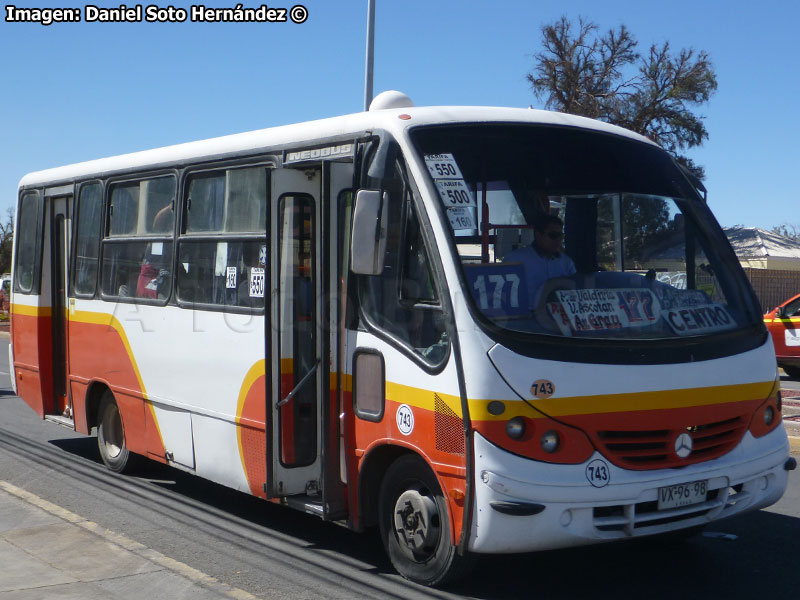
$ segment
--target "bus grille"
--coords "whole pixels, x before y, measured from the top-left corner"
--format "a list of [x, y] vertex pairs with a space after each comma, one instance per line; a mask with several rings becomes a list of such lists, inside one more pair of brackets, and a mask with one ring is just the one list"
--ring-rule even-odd
[[593, 524], [599, 536], [611, 539], [622, 536], [636, 536], [663, 531], [663, 526], [693, 521], [697, 524], [703, 524], [707, 518], [720, 518], [741, 503], [746, 507], [754, 500], [752, 493], [746, 490], [740, 484], [733, 487], [709, 490], [707, 500], [701, 503], [670, 509], [658, 510], [657, 501], [643, 502], [634, 504], [597, 507], [593, 509]]
[[[700, 462], [718, 457], [732, 450], [741, 439], [747, 426], [744, 416], [740, 416], [721, 421], [690, 426], [683, 429], [675, 429], [620, 431], [605, 430], [596, 432], [597, 447], [610, 461], [620, 467], [638, 470], [678, 467]], [[693, 442], [692, 452], [685, 458], [679, 458], [674, 449], [675, 440], [682, 432], [689, 432]]]

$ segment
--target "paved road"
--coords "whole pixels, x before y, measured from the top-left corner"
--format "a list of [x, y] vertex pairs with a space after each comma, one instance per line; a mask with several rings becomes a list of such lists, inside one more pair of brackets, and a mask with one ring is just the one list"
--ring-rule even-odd
[[[725, 597], [729, 598], [788, 597], [796, 593], [796, 540], [800, 535], [800, 486], [797, 474], [792, 475], [787, 495], [773, 508], [717, 524], [704, 536], [679, 545], [640, 543], [581, 548], [547, 553], [482, 558], [468, 579], [445, 591], [426, 590], [410, 584], [393, 574], [374, 533], [356, 534], [306, 515], [266, 503], [157, 464], [135, 477], [114, 475], [101, 466], [94, 437], [85, 437], [38, 418], [9, 391], [1, 391], [7, 381], [5, 361], [0, 361], [0, 478], [233, 586], [264, 598], [467, 598], [508, 600], [526, 597], [551, 598], [626, 598]], [[0, 356], [6, 356], [6, 345], [0, 341]]]
[[795, 392], [800, 396], [800, 380], [792, 379], [787, 376], [783, 370], [780, 370], [779, 372], [781, 376], [781, 388], [784, 390], [790, 390], [791, 392]]

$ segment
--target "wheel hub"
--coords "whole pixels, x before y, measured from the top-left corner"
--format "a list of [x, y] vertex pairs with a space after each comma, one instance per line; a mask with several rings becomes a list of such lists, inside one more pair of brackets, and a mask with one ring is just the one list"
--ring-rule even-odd
[[395, 531], [399, 540], [405, 543], [406, 547], [415, 554], [432, 552], [439, 537], [439, 513], [434, 499], [415, 490], [408, 490], [399, 496], [395, 505], [394, 518]]
[[107, 452], [110, 457], [115, 458], [120, 454], [123, 440], [121, 421], [118, 411], [115, 406], [105, 411], [103, 418], [103, 442]]

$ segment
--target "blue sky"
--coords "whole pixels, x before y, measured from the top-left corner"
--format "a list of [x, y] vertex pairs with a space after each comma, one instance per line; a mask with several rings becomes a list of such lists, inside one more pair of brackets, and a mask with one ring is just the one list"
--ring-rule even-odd
[[[310, 15], [305, 23], [241, 24], [65, 23], [48, 26], [0, 22], [0, 212], [15, 203], [17, 181], [29, 171], [171, 144], [358, 111], [363, 107], [366, 0], [302, 0]], [[525, 78], [540, 47], [540, 26], [564, 15], [588, 17], [604, 30], [624, 23], [638, 39], [642, 50], [668, 39], [674, 48], [692, 47], [709, 51], [718, 77], [719, 91], [702, 110], [711, 138], [689, 155], [706, 168], [710, 204], [722, 224], [770, 227], [786, 222], [800, 226], [800, 196], [793, 182], [800, 170], [800, 75], [797, 42], [800, 2], [698, 1], [643, 2], [639, 0], [565, 1], [376, 0], [375, 91], [401, 89], [419, 105], [453, 104], [540, 107]], [[233, 7], [235, 2], [207, 0], [206, 7]], [[47, 5], [84, 9], [85, 1]], [[291, 8], [294, 3], [279, 1], [268, 6]], [[18, 7], [44, 7], [28, 2], [17, 2]]]

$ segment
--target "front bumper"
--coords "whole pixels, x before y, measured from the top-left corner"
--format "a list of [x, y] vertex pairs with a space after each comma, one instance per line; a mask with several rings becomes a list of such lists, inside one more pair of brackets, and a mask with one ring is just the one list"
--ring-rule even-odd
[[[786, 487], [788, 474], [784, 467], [789, 455], [788, 439], [782, 426], [756, 440], [748, 431], [737, 448], [719, 458], [678, 469], [635, 471], [617, 468], [596, 452], [586, 463], [575, 465], [550, 465], [523, 458], [504, 451], [479, 434], [474, 435], [476, 493], [469, 550], [479, 553], [514, 553], [584, 545], [667, 532], [703, 524], [773, 504], [781, 497]], [[664, 510], [657, 510], [658, 490], [662, 487], [692, 482], [708, 479], [708, 497], [705, 502]], [[602, 487], [594, 487], [587, 477], [587, 467], [594, 461], [603, 461], [608, 469], [608, 483]], [[515, 505], [519, 510], [509, 511]]]

